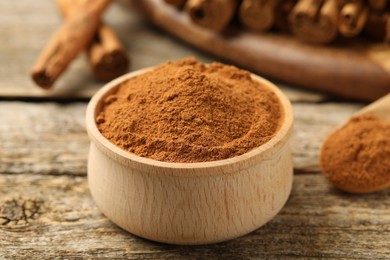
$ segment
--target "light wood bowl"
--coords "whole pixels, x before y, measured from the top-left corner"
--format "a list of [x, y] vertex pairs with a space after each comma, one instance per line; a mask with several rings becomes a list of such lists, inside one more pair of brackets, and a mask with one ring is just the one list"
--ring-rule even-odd
[[244, 235], [262, 226], [279, 212], [287, 200], [291, 191], [293, 171], [289, 142], [293, 121], [293, 115], [290, 103], [281, 91], [270, 82], [252, 74], [252, 78], [272, 89], [279, 98], [284, 112], [282, 125], [274, 137], [265, 144], [247, 153], [233, 158], [217, 161], [197, 163], [175, 163], [163, 162], [141, 157], [123, 150], [112, 143], [101, 134], [94, 120], [102, 108], [104, 98], [115, 92], [120, 83], [145, 72], [141, 70], [123, 76], [109, 83], [97, 92], [88, 105], [86, 117], [87, 129], [91, 142], [88, 164], [88, 179], [91, 193], [99, 209], [113, 222], [124, 229], [141, 237], [156, 241], [174, 244], [204, 244], [220, 242]]

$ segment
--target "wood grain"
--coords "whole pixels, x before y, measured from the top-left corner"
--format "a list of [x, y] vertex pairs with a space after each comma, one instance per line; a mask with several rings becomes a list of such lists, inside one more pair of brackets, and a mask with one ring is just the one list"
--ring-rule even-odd
[[86, 105], [81, 103], [67, 104], [44, 103], [0, 102], [0, 173], [13, 173], [17, 174], [26, 173], [59, 175], [63, 174], [78, 175], [86, 175], [86, 165], [89, 142], [85, 129], [85, 120], [84, 120]]
[[[88, 154], [89, 141], [85, 128], [85, 115], [86, 105], [82, 103], [60, 104], [46, 103], [0, 102], [0, 141], [0, 173], [13, 173], [17, 174], [26, 173], [58, 175], [86, 175], [86, 162]], [[344, 123], [346, 119], [363, 106], [356, 104], [321, 103], [317, 104], [305, 103], [293, 103], [295, 117], [294, 128], [291, 141], [295, 172], [319, 172], [318, 156], [321, 143], [329, 132], [335, 127]]]
[[[334, 190], [321, 175], [299, 175], [294, 177], [294, 184], [291, 196], [281, 213], [263, 227], [243, 237], [227, 242], [213, 245], [190, 247], [165, 245], [144, 240], [123, 231], [105, 218], [96, 207], [90, 196], [85, 177], [33, 175], [29, 174], [13, 175], [1, 174], [0, 179], [0, 238], [1, 257], [7, 258], [51, 259], [55, 257], [93, 259], [99, 258], [194, 259], [204, 258], [217, 259], [223, 258], [232, 259], [243, 259], [264, 257], [271, 258], [305, 258], [386, 259], [390, 253], [390, 190], [364, 196], [347, 195]], [[32, 212], [37, 212], [30, 218]]]

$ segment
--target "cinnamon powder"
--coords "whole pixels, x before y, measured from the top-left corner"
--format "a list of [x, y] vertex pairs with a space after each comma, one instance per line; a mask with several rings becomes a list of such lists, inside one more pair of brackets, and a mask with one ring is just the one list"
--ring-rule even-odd
[[123, 149], [140, 156], [168, 162], [201, 162], [225, 159], [243, 154], [267, 142], [274, 136], [280, 125], [282, 114], [281, 106], [277, 97], [270, 89], [253, 80], [248, 72], [229, 66], [218, 63], [206, 65], [200, 63], [193, 58], [188, 58], [174, 62], [169, 62], [125, 82], [120, 85], [116, 93], [107, 97], [102, 111], [97, 118], [98, 128], [105, 137], [115, 144]]
[[376, 118], [370, 114], [366, 114], [353, 118], [344, 126], [330, 135], [323, 146], [321, 156], [321, 164], [327, 178], [339, 188], [346, 191], [360, 193], [376, 191], [390, 186], [390, 123]]

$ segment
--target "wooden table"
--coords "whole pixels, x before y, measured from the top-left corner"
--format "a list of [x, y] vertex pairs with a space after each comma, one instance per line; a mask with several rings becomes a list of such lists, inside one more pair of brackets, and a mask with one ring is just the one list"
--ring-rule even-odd
[[[84, 116], [88, 98], [103, 84], [94, 80], [82, 55], [58, 83], [55, 90], [49, 93], [44, 92], [34, 86], [28, 77], [28, 70], [43, 45], [60, 21], [53, 4], [50, 0], [38, 1], [0, 1], [0, 214], [0, 258], [10, 259], [21, 258], [35, 259], [70, 258], [146, 258], [150, 259], [207, 258], [245, 259], [250, 258], [313, 258], [390, 259], [390, 190], [362, 196], [348, 194], [337, 191], [325, 179], [320, 171], [317, 158], [321, 143], [330, 130], [345, 121], [351, 114], [360, 108], [362, 104], [342, 102], [317, 93], [310, 93], [279, 84], [294, 104], [295, 126], [291, 144], [293, 150], [295, 174], [292, 194], [283, 210], [266, 225], [246, 236], [220, 244], [191, 247], [167, 245], [147, 241], [127, 233], [110, 222], [96, 207], [89, 193], [86, 175], [86, 166], [89, 142], [85, 129]], [[106, 20], [116, 30], [132, 56], [132, 70], [185, 56], [193, 55], [206, 62], [214, 59], [180, 43], [145, 22], [135, 13], [115, 4], [107, 13]]]

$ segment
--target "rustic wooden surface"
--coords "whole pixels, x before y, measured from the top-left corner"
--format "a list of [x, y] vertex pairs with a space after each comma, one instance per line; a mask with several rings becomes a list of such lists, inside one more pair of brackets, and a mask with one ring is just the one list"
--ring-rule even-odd
[[326, 183], [321, 175], [299, 175], [295, 177], [293, 191], [287, 204], [275, 218], [263, 227], [246, 236], [230, 241], [214, 245], [190, 247], [165, 245], [144, 240], [129, 234], [114, 225], [101, 214], [91, 199], [85, 178], [66, 175], [60, 176], [48, 176], [28, 173], [19, 175], [5, 174], [0, 178], [0, 191], [2, 197], [0, 217], [1, 225], [1, 256], [11, 259], [18, 257], [48, 259], [58, 256], [69, 258], [81, 257], [86, 258], [124, 258], [169, 259], [190, 258], [195, 259], [216, 258], [235, 259], [267, 257], [272, 258], [303, 258], [385, 259], [389, 257], [390, 207], [390, 192], [386, 191], [361, 197], [344, 194], [335, 190]]
[[[303, 258], [390, 259], [390, 190], [362, 196], [345, 194], [334, 189], [322, 176], [317, 159], [321, 142], [332, 128], [344, 122], [349, 116], [362, 107], [362, 104], [337, 101], [325, 96], [285, 86], [281, 87], [293, 102], [295, 123], [291, 145], [293, 152], [295, 173], [293, 190], [289, 200], [281, 212], [265, 226], [246, 236], [216, 245], [190, 247], [165, 245], [144, 240], [125, 232], [110, 222], [96, 207], [89, 193], [86, 175], [86, 165], [89, 141], [85, 129], [84, 116], [87, 102], [75, 102], [82, 97], [87, 97], [100, 86], [93, 81], [82, 57], [59, 83], [64, 89], [53, 94], [63, 99], [61, 103], [48, 99], [31, 84], [27, 75], [28, 68], [43, 43], [55, 26], [51, 21], [59, 20], [54, 12], [55, 7], [49, 0], [41, 1], [18, 0], [14, 1], [0, 1], [0, 193], [0, 259], [111, 258], [155, 259], [206, 258], [248, 259], [259, 258]], [[133, 13], [127, 15], [115, 5], [106, 17], [118, 22], [117, 27], [126, 27], [118, 36], [125, 41], [133, 61], [133, 69], [157, 64], [171, 58], [194, 55], [205, 61], [212, 59], [177, 42], [158, 31], [143, 24]], [[21, 40], [30, 38], [36, 39], [27, 44]], [[32, 99], [26, 97], [40, 97], [39, 103]], [[147, 39], [137, 39], [141, 35]], [[73, 88], [81, 92], [69, 91]], [[14, 101], [6, 101], [10, 96]], [[95, 85], [87, 91], [89, 85]], [[22, 101], [18, 97], [25, 97]]]

